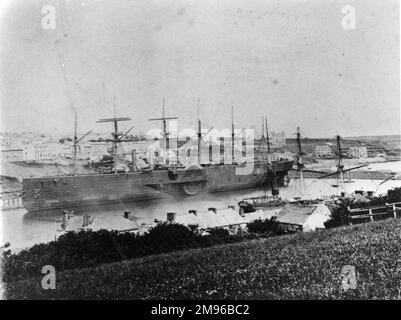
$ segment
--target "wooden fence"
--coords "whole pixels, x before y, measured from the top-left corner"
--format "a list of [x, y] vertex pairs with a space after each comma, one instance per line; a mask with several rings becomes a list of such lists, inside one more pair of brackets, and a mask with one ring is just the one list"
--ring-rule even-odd
[[365, 220], [369, 219], [371, 221], [379, 220], [389, 218], [394, 218], [401, 217], [401, 201], [396, 203], [387, 204], [380, 206], [369, 207], [363, 208], [356, 208], [352, 209], [348, 206], [348, 217], [349, 223], [359, 220]]

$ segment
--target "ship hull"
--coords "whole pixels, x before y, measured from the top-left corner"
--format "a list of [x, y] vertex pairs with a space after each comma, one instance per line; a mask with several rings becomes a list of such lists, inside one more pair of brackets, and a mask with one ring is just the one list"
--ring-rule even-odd
[[[23, 180], [23, 205], [28, 212], [59, 209], [71, 209], [77, 207], [157, 199], [171, 197], [189, 196], [203, 192], [219, 192], [258, 187], [267, 183], [267, 163], [255, 163], [251, 174], [244, 175], [238, 174], [238, 166], [232, 165], [225, 165], [172, 170], [157, 170], [144, 173], [132, 172], [121, 174], [95, 174], [71, 176], [56, 176], [37, 178], [28, 178]], [[292, 167], [292, 161], [282, 161], [273, 164], [273, 168], [276, 173], [276, 184], [282, 184], [286, 175]]]

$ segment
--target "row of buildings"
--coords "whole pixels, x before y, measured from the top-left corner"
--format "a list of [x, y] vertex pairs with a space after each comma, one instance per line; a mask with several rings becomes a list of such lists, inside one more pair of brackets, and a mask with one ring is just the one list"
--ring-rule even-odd
[[[27, 145], [17, 148], [1, 149], [0, 160], [2, 162], [30, 161], [63, 159], [62, 158], [72, 159], [73, 155], [73, 149], [72, 145], [58, 144], [43, 144], [39, 145]], [[78, 159], [87, 159], [104, 155], [110, 147], [110, 143], [91, 143], [93, 144], [80, 145], [77, 151], [77, 155]], [[342, 152], [344, 157], [352, 158], [365, 159], [372, 156], [385, 156], [385, 152], [377, 153], [371, 156], [368, 147], [363, 146], [353, 146]], [[313, 156], [322, 159], [331, 159], [337, 157], [331, 146], [327, 145], [319, 145], [314, 148]], [[271, 154], [272, 160], [289, 159], [294, 159], [294, 154], [288, 151], [281, 152], [275, 152]]]
[[[73, 156], [73, 149], [72, 145], [58, 144], [43, 144], [39, 145], [27, 145], [15, 148], [8, 148], [0, 150], [0, 162], [30, 161], [47, 160], [64, 158], [71, 159]], [[110, 143], [91, 143], [93, 144], [80, 145], [77, 151], [78, 159], [87, 159], [105, 154], [110, 147]], [[369, 150], [369, 148], [364, 146], [353, 146], [342, 150], [344, 157], [351, 158], [365, 159], [369, 157], [386, 156], [385, 151], [381, 150], [374, 152]], [[313, 156], [320, 159], [332, 159], [336, 157], [336, 154], [331, 146], [327, 145], [319, 145], [314, 147]], [[274, 152], [271, 156], [273, 161], [283, 159], [294, 159], [294, 154], [288, 151], [284, 151], [282, 152]]]
[[[20, 134], [11, 133], [9, 134], [0, 134], [0, 162], [31, 161], [66, 159], [72, 159], [73, 155], [73, 144], [72, 139], [65, 138], [61, 139], [53, 137], [29, 133]], [[93, 139], [80, 143], [77, 149], [77, 158], [89, 160], [98, 158], [108, 153], [112, 152], [110, 139], [104, 139], [100, 136], [96, 136], [97, 139]], [[137, 153], [145, 156], [146, 150], [146, 146], [155, 141], [153, 140], [142, 141], [145, 140], [136, 138], [118, 146], [118, 154], [122, 154], [131, 157], [132, 150], [136, 150]], [[271, 137], [271, 144], [277, 146], [285, 144], [285, 132], [273, 133]], [[288, 154], [276, 156], [279, 158], [283, 156], [288, 158]], [[187, 141], [180, 141], [179, 145]], [[195, 142], [194, 146], [198, 145]]]
[[[56, 137], [42, 135], [30, 133], [18, 134], [11, 133], [9, 134], [0, 134], [0, 148], [1, 146], [0, 159], [1, 162], [53, 160], [66, 158], [70, 160], [73, 156], [72, 139], [60, 139]], [[361, 143], [355, 140], [348, 140], [342, 142], [342, 153], [343, 157], [364, 159], [374, 157], [386, 156], [387, 151], [381, 145], [370, 143]], [[109, 139], [103, 139], [104, 135], [92, 135], [90, 136], [98, 139], [93, 139], [80, 143], [77, 152], [78, 159], [90, 159], [97, 158], [111, 152], [111, 144]], [[295, 139], [291, 144], [291, 139], [286, 139], [284, 132], [275, 133], [273, 131], [270, 136], [270, 142], [272, 149], [271, 160], [290, 159], [296, 159], [297, 149]], [[305, 152], [314, 158], [323, 159], [332, 159], [337, 157], [337, 149], [336, 145], [323, 139], [308, 140], [303, 142], [303, 148]], [[145, 141], [140, 141], [136, 137], [127, 143], [122, 144], [119, 148], [119, 154], [124, 154], [128, 157], [131, 157], [132, 150], [136, 150], [137, 154], [141, 154], [145, 155], [146, 150], [145, 146], [155, 140], [148, 139]], [[267, 142], [265, 136], [260, 139], [255, 139], [254, 144], [256, 155], [259, 153], [265, 154], [267, 151]], [[188, 141], [180, 140], [178, 144], [179, 147]], [[218, 145], [221, 141], [217, 139], [214, 144]]]
[[[73, 151], [73, 147], [68, 145], [56, 144], [41, 144], [39, 145], [26, 145], [18, 147], [3, 149], [1, 150], [0, 158], [0, 162], [30, 161], [47, 160], [63, 158], [71, 158]], [[85, 158], [90, 156], [92, 152], [92, 146], [88, 145], [80, 147], [77, 153], [80, 158]]]
[[[386, 152], [384, 148], [380, 148], [375, 146], [349, 146], [341, 149], [341, 153], [342, 151], [342, 156], [349, 158], [353, 158], [364, 159], [371, 157], [381, 157], [379, 156], [386, 157]], [[316, 158], [325, 159], [331, 159], [336, 157], [336, 154], [333, 149], [332, 145], [325, 144], [327, 145], [319, 145], [315, 146], [313, 154]]]
[[180, 224], [188, 227], [197, 225], [202, 234], [206, 234], [212, 230], [218, 228], [222, 228], [227, 230], [233, 234], [246, 230], [249, 223], [258, 220], [273, 219], [276, 223], [286, 227], [287, 231], [303, 231], [307, 232], [325, 228], [324, 223], [330, 219], [330, 211], [326, 205], [322, 203], [321, 204], [311, 205], [287, 204], [283, 206], [268, 210], [258, 210], [254, 212], [244, 214], [239, 212], [234, 206], [230, 206], [220, 209], [214, 208], [210, 208], [206, 211], [189, 210], [189, 213], [177, 214], [174, 212], [167, 212], [167, 220], [149, 219], [145, 219], [131, 216], [130, 212], [124, 212], [124, 216], [102, 217], [91, 217], [87, 215], [81, 216], [71, 216], [69, 212], [64, 212], [63, 222], [59, 231], [63, 232], [85, 230], [90, 230], [95, 231], [104, 230], [122, 232], [133, 232], [141, 235], [149, 231], [149, 229], [163, 222]]

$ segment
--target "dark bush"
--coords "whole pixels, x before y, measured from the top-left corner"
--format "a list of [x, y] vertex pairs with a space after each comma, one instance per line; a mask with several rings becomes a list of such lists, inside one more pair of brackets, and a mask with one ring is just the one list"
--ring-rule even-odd
[[[94, 266], [99, 264], [121, 260], [121, 256], [115, 245], [113, 238], [118, 238], [118, 233], [101, 230], [97, 232], [87, 231], [69, 232], [61, 236], [55, 241], [50, 242], [46, 244], [39, 244], [15, 254], [9, 254], [4, 256], [3, 273], [3, 281], [7, 282], [32, 276], [36, 276], [40, 275], [42, 267], [46, 265], [52, 265], [58, 270], [62, 270], [80, 268]], [[135, 237], [132, 233], [131, 244]]]
[[15, 254], [3, 254], [4, 259], [3, 270], [3, 281], [8, 282], [42, 275], [41, 270], [44, 265], [53, 265], [57, 271], [86, 268], [108, 263], [150, 255], [194, 248], [206, 247], [220, 244], [236, 242], [244, 240], [247, 236], [231, 235], [224, 229], [213, 229], [209, 235], [202, 236], [197, 226], [187, 227], [179, 224], [169, 223], [161, 223], [151, 229], [143, 235], [137, 235], [133, 233], [120, 233], [101, 230], [96, 232], [90, 231], [69, 232], [61, 236], [55, 241], [44, 244], [39, 244]]
[[[9, 299], [125, 299], [165, 300], [178, 299], [184, 300], [207, 299], [219, 300], [236, 299], [281, 299], [329, 300], [336, 299], [392, 300], [400, 298], [401, 273], [397, 262], [401, 260], [401, 244], [399, 234], [401, 220], [392, 219], [346, 228], [341, 228], [315, 232], [299, 233], [294, 235], [271, 238], [267, 241], [251, 241], [197, 250], [186, 250], [161, 256], [151, 256], [140, 259], [133, 259], [122, 263], [106, 264], [87, 269], [70, 270], [57, 273], [56, 290], [43, 290], [40, 285], [41, 279], [33, 278], [7, 283], [4, 287], [4, 298]], [[343, 283], [345, 265], [355, 266], [357, 281], [357, 288], [345, 290]]]
[[390, 203], [401, 202], [401, 187], [400, 187], [388, 191], [388, 202]]
[[285, 234], [294, 232], [295, 231], [291, 228], [280, 223], [276, 221], [276, 217], [271, 217], [273, 218], [263, 220], [259, 219], [252, 222], [247, 225], [248, 229], [249, 232], [263, 235], [268, 236], [282, 235]]
[[342, 226], [348, 224], [349, 220], [347, 205], [349, 204], [344, 202], [333, 208], [332, 209], [330, 219], [324, 223], [325, 228], [332, 228]]
[[[332, 209], [331, 219], [323, 224], [328, 228], [337, 227], [345, 225], [349, 223], [348, 207], [353, 208], [367, 208], [375, 206], [383, 206], [387, 203], [401, 202], [401, 188], [396, 188], [388, 191], [388, 195], [384, 196], [373, 197], [369, 198], [369, 201], [365, 201], [349, 199], [342, 199], [341, 202], [334, 207]], [[382, 217], [386, 219], [386, 216]]]
[[[41, 270], [44, 265], [53, 265], [57, 271], [86, 268], [108, 263], [155, 254], [187, 249], [205, 247], [228, 243], [239, 242], [244, 240], [285, 234], [294, 232], [294, 230], [277, 222], [273, 219], [257, 220], [248, 224], [249, 234], [243, 234], [231, 235], [226, 229], [214, 229], [209, 231], [209, 235], [202, 236], [197, 226], [187, 226], [171, 223], [162, 223], [150, 229], [148, 233], [140, 236], [132, 233], [120, 233], [101, 230], [97, 232], [89, 231], [69, 232], [60, 236], [57, 240], [44, 244], [39, 244], [15, 254], [3, 252], [3, 282], [10, 282], [31, 277], [41, 276]], [[337, 207], [332, 210], [332, 219], [325, 223], [326, 228], [341, 226], [348, 223], [347, 206], [354, 207], [368, 206], [401, 201], [401, 187], [388, 191], [388, 197], [380, 197], [372, 198], [370, 203], [358, 203], [345, 200]]]
[[209, 235], [216, 237], [220, 237], [223, 238], [229, 236], [229, 231], [227, 229], [221, 228], [215, 228], [208, 231]]

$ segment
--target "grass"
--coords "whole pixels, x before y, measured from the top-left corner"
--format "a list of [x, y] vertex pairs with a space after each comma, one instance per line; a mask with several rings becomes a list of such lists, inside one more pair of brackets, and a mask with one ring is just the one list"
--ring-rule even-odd
[[[84, 269], [63, 271], [56, 274], [56, 290], [42, 290], [40, 276], [6, 284], [6, 298], [11, 299], [200, 299], [401, 299], [401, 220], [390, 219], [389, 220], [353, 226], [258, 240], [151, 256]], [[346, 265], [353, 265], [357, 272], [357, 287], [353, 290], [344, 291], [341, 284], [342, 279], [341, 270]]]

